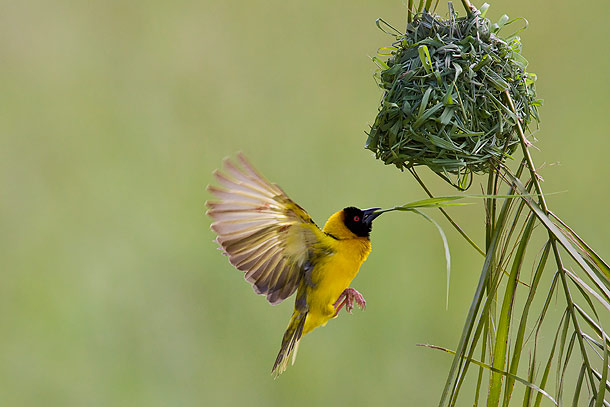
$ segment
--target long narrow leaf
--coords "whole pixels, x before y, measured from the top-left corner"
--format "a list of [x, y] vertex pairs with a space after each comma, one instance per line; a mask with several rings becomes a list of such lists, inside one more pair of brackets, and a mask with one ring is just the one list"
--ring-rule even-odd
[[[458, 346], [456, 350], [457, 354], [452, 363], [440, 401], [439, 406], [443, 407], [446, 403], [451, 404], [455, 402], [458, 389], [468, 367], [469, 361], [468, 359], [463, 358], [471, 336], [475, 321], [476, 316], [482, 301], [484, 291], [489, 279], [490, 269], [494, 257], [500, 231], [505, 223], [509, 207], [511, 200], [507, 199], [504, 203], [497, 221], [498, 226], [487, 249], [487, 253], [476, 290], [467, 315]], [[476, 342], [471, 344], [471, 355], [476, 345]], [[508, 192], [512, 195], [513, 189]]]
[[[478, 366], [482, 367], [491, 371], [505, 376], [510, 377], [517, 381], [534, 390], [539, 393], [539, 395], [547, 397], [553, 404], [558, 405], [554, 398], [549, 394], [539, 387], [532, 383], [526, 380], [502, 370], [497, 369], [489, 365], [475, 359], [470, 358], [470, 362]], [[433, 345], [425, 344], [419, 344], [418, 346], [426, 347], [432, 349], [441, 350], [451, 354], [457, 356], [456, 352], [449, 349]]]
[[442, 228], [436, 221], [417, 209], [413, 209], [413, 213], [414, 212], [420, 215], [433, 224], [438, 230], [441, 236], [443, 243], [445, 253], [446, 267], [446, 308], [448, 308], [449, 294], [450, 285], [451, 263], [451, 258], [448, 241], [446, 236]]
[[606, 336], [606, 342], [607, 346], [610, 346], [610, 339], [609, 341], [607, 335], [603, 335], [601, 327], [579, 306], [576, 304], [574, 304], [574, 307], [583, 318], [588, 324], [595, 332], [600, 338], [604, 336]]
[[582, 364], [578, 378], [576, 384], [575, 390], [574, 392], [572, 406], [574, 407], [578, 407], [578, 404], [583, 383], [585, 378], [585, 374], [586, 368], [585, 364]]
[[451, 206], [469, 205], [472, 203], [449, 203], [453, 201], [464, 199], [491, 199], [495, 200], [500, 199], [514, 199], [528, 197], [535, 197], [535, 194], [531, 194], [527, 193], [520, 195], [515, 194], [505, 195], [496, 195], [474, 194], [454, 195], [437, 197], [420, 200], [380, 211], [381, 212], [407, 210], [422, 208], [433, 208]]
[[[608, 361], [609, 351], [607, 347], [603, 346], [604, 351], [603, 354], [603, 367], [602, 376], [600, 379], [595, 407], [601, 407], [603, 403], [606, 389], [606, 385], [608, 376]], [[606, 338], [605, 332], [602, 330], [603, 337], [601, 341], [605, 342]]]
[[487, 285], [486, 299], [483, 304], [474, 333], [471, 337], [469, 350], [467, 356], [463, 359], [467, 360], [459, 371], [458, 377], [454, 392], [454, 396], [451, 405], [454, 405], [457, 399], [457, 395], [464, 380], [469, 367], [468, 360], [472, 359], [478, 343], [480, 335], [483, 335], [484, 346], [488, 344], [491, 352], [493, 349], [493, 343], [495, 342], [496, 328], [494, 318], [494, 309], [496, 301], [496, 293], [501, 279], [504, 272], [498, 272], [494, 271], [494, 267], [490, 266], [487, 272], [489, 281]]
[[451, 206], [467, 205], [469, 203], [449, 203], [452, 201], [463, 199], [463, 197], [455, 196], [449, 196], [447, 197], [440, 197], [427, 199], [408, 203], [403, 205], [388, 209], [382, 211], [405, 210], [410, 210], [420, 208], [433, 208]]
[[[439, 210], [446, 218], [450, 223], [465, 239], [475, 250], [483, 256], [485, 256], [485, 253], [463, 229], [463, 228], [459, 226], [449, 214], [441, 207]], [[409, 171], [418, 183], [430, 198], [434, 198], [433, 194], [430, 191], [421, 179], [413, 167], [408, 168]]]
[[[602, 380], [602, 376], [598, 371], [594, 370], [593, 369], [593, 373], [596, 378], [601, 381]], [[605, 380], [605, 384], [606, 390], [610, 390], [610, 382], [606, 381]]]
[[[524, 260], [525, 253], [535, 222], [536, 217], [531, 216], [525, 229], [525, 232], [520, 242], [518, 250], [514, 257], [513, 264], [505, 291], [503, 302], [498, 323], [498, 331], [494, 348], [492, 366], [499, 370], [504, 370], [508, 344], [509, 329], [512, 318], [512, 312], [519, 273]], [[492, 383], [488, 398], [488, 406], [495, 406], [499, 405], [500, 395], [502, 387], [502, 376], [497, 374], [492, 374]]]
[[550, 212], [551, 216], [558, 221], [563, 229], [568, 232], [568, 237], [576, 243], [578, 248], [579, 248], [587, 255], [588, 255], [595, 264], [604, 274], [609, 281], [610, 279], [610, 266], [592, 249], [566, 224], [552, 212]]
[[[474, 400], [474, 407], [478, 406], [478, 402], [480, 397], [480, 392], [483, 376], [483, 367], [479, 367], [479, 373], [477, 379], [477, 383], [475, 395]], [[488, 322], [485, 319], [485, 325], [483, 328], [483, 334], [481, 350], [481, 361], [485, 361], [487, 346], [487, 326]]]
[[486, 298], [483, 304], [474, 333], [471, 337], [469, 350], [467, 356], [464, 357], [465, 362], [463, 366], [459, 371], [457, 380], [451, 405], [454, 405], [457, 400], [457, 396], [464, 381], [469, 367], [468, 361], [475, 358], [473, 356], [476, 349], [480, 336], [483, 335], [484, 346], [488, 345], [491, 352], [493, 349], [493, 342], [495, 342], [496, 328], [493, 316], [493, 312], [496, 300], [496, 292], [498, 288], [502, 273], [494, 272], [491, 266], [488, 271], [489, 277], [489, 281], [486, 294]]
[[[557, 396], [560, 401], [563, 393], [563, 387], [565, 374], [572, 354], [573, 349], [578, 333], [579, 332], [574, 331], [571, 336], [570, 341], [568, 345], [566, 350], [566, 354], [564, 359], [563, 366], [559, 363], [557, 365], [557, 378], [556, 376], [557, 384]], [[560, 358], [562, 353], [560, 350]]]
[[[530, 362], [528, 370], [528, 381], [534, 382], [536, 362], [536, 347], [530, 357]], [[523, 403], [523, 407], [530, 407], [532, 402], [531, 397], [531, 389], [526, 387], [524, 394]]]
[[[565, 312], [561, 320], [559, 328], [556, 333], [552, 348], [551, 349], [540, 384], [540, 388], [544, 388], [548, 379], [553, 360], [555, 356], [555, 352], [556, 346], [558, 342], [558, 338], [560, 337], [560, 332], [562, 337], [564, 337], [563, 333], [568, 329], [569, 324], [569, 320], [566, 316]], [[534, 403], [534, 407], [539, 407], [542, 400], [540, 394], [538, 394]]]
[[[610, 291], [601, 281], [571, 243], [570, 241], [535, 202], [530, 197], [522, 196], [528, 205], [547, 229], [557, 240], [587, 274], [589, 278], [593, 281], [598, 289], [603, 293], [606, 300], [610, 300]], [[521, 181], [514, 177], [510, 172], [506, 171], [506, 175], [511, 178], [511, 182], [520, 192], [526, 192]]]
[[[531, 305], [535, 297], [536, 291], [547, 262], [551, 247], [549, 241], [545, 245], [543, 252], [538, 263], [526, 302], [524, 306], [513, 351], [513, 355], [509, 369], [509, 373], [516, 374], [518, 369], [519, 363], [521, 359], [523, 344], [528, 317]], [[513, 389], [514, 382], [509, 378], [506, 383], [505, 396], [505, 406], [507, 404]]]
[[475, 292], [474, 297], [469, 309], [461, 336], [452, 365], [450, 369], [446, 384], [442, 394], [439, 406], [444, 406], [447, 401], [453, 399], [454, 395], [456, 380], [456, 374], [463, 361], [461, 356], [464, 355], [474, 324], [474, 320], [479, 308], [488, 276], [488, 271], [493, 255], [493, 250], [497, 241], [497, 233], [492, 240], [491, 245], [492, 250], [488, 250], [478, 284]]
[[579, 286], [588, 292], [593, 296], [610, 312], [610, 304], [599, 294], [588, 285], [584, 281], [574, 274], [569, 271], [570, 270], [565, 270], [565, 272], [571, 279], [573, 281]]

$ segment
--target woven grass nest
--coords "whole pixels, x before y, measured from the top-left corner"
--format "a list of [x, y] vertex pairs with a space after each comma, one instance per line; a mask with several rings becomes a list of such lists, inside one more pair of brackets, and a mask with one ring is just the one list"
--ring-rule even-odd
[[[384, 93], [377, 117], [369, 132], [365, 147], [375, 152], [377, 158], [388, 164], [393, 164], [402, 169], [424, 164], [459, 189], [467, 189], [471, 173], [487, 173], [492, 165], [510, 156], [518, 146], [519, 137], [515, 130], [518, 119], [525, 128], [533, 119], [538, 120], [537, 108], [541, 103], [536, 98], [535, 75], [526, 72], [527, 61], [521, 54], [521, 42], [516, 33], [506, 38], [499, 38], [498, 33], [502, 27], [519, 20], [510, 21], [506, 15], [497, 23], [493, 24], [479, 11], [458, 18], [450, 2], [448, 20], [424, 11], [415, 15], [403, 34], [381, 20], [376, 23], [381, 29], [395, 37], [392, 46], [380, 49], [380, 55], [389, 55], [386, 63], [377, 57], [373, 58], [381, 68], [375, 75]], [[513, 114], [505, 94], [506, 89], [513, 100], [517, 114]]]

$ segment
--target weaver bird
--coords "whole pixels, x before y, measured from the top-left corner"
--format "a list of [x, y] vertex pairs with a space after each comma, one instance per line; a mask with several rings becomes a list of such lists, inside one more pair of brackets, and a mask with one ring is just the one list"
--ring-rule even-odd
[[266, 180], [240, 153], [238, 159], [240, 166], [236, 165], [227, 158], [224, 163], [224, 172], [215, 171], [214, 175], [222, 187], [209, 186], [208, 190], [220, 200], [213, 202], [206, 202], [208, 215], [216, 221], [210, 227], [218, 236], [216, 240], [232, 265], [245, 273], [245, 279], [251, 283], [256, 293], [264, 295], [271, 304], [278, 304], [297, 291], [294, 310], [272, 370], [276, 376], [284, 371], [291, 356], [293, 364], [300, 339], [306, 334], [336, 317], [343, 305], [350, 314], [356, 302], [364, 310], [366, 303], [360, 292], [348, 287], [371, 251], [370, 234], [373, 220], [383, 212], [376, 208], [362, 210], [354, 207], [347, 207], [330, 216], [322, 230], [317, 226], [305, 210], [289, 198], [280, 187]]

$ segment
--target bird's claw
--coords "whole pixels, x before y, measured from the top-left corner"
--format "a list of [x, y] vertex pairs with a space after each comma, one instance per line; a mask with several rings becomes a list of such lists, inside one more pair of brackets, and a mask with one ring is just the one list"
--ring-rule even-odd
[[354, 307], [354, 302], [364, 311], [366, 307], [366, 302], [363, 296], [356, 290], [352, 288], [346, 288], [336, 301], [335, 306], [335, 316], [339, 314], [340, 309], [344, 306], [346, 307], [346, 311], [351, 314]]
[[364, 298], [356, 289], [349, 288], [343, 292], [346, 292], [346, 310], [351, 314], [354, 307], [354, 301], [363, 311], [366, 307], [366, 302]]

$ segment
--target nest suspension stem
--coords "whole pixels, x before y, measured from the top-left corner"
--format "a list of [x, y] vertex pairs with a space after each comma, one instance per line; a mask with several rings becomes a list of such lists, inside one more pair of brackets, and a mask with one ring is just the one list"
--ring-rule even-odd
[[461, 0], [462, 3], [468, 15], [468, 17], [471, 17], [478, 12], [477, 8], [473, 5], [471, 4], [469, 0]]

